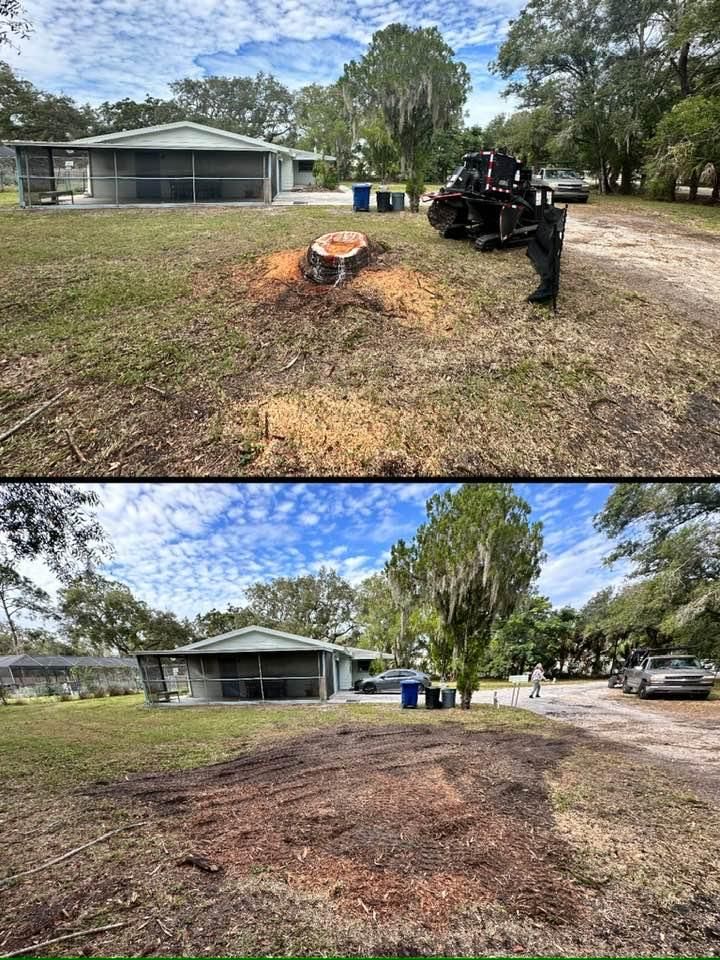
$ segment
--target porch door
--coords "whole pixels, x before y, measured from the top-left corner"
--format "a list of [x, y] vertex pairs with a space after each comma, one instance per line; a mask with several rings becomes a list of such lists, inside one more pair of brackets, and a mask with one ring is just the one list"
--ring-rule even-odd
[[[136, 180], [136, 195], [139, 200], [158, 201], [162, 200], [161, 176], [160, 151], [136, 151], [135, 157], [136, 176], [141, 179]], [[159, 179], [146, 179], [155, 177]]]

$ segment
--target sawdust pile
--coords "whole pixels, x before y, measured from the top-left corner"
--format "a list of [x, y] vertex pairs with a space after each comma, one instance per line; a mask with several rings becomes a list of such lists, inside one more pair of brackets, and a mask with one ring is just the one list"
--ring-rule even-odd
[[398, 425], [396, 412], [376, 405], [360, 397], [316, 388], [308, 392], [273, 397], [263, 405], [263, 411], [267, 413], [273, 441], [258, 458], [256, 465], [259, 469], [270, 467], [278, 454], [285, 456], [286, 447], [291, 446], [302, 451], [303, 467], [315, 469], [322, 464], [333, 473], [349, 474], [357, 472], [359, 463], [370, 468], [379, 456], [392, 457], [393, 447], [398, 445]]
[[[401, 324], [433, 329], [441, 322], [440, 309], [442, 305], [442, 296], [437, 286], [431, 279], [416, 271], [398, 266], [374, 271], [365, 271], [352, 281], [352, 285], [359, 290], [374, 293], [382, 299], [386, 311], [395, 315]], [[445, 323], [444, 329], [449, 330], [452, 326]]]
[[579, 919], [584, 912], [584, 895], [568, 870], [569, 852], [556, 833], [542, 776], [570, 751], [569, 742], [522, 734], [473, 732], [453, 723], [377, 727], [357, 726], [319, 733], [258, 750], [233, 761], [184, 772], [141, 776], [95, 790], [157, 806], [168, 818], [166, 825], [185, 837], [190, 850], [219, 864], [228, 874], [245, 875], [262, 870], [294, 887], [324, 894], [344, 914], [372, 919], [419, 920], [428, 927], [447, 928], [454, 908], [467, 904], [498, 903], [517, 915], [559, 924]]
[[300, 247], [281, 250], [259, 258], [249, 267], [245, 264], [233, 268], [224, 276], [197, 275], [193, 282], [195, 296], [201, 297], [219, 293], [226, 296], [237, 296], [238, 292], [253, 302], [285, 307], [297, 315], [310, 301], [313, 311], [319, 311], [318, 299], [326, 300], [330, 309], [352, 306], [385, 314], [400, 325], [421, 330], [434, 335], [447, 336], [454, 328], [443, 307], [444, 295], [442, 288], [431, 278], [417, 271], [398, 265], [385, 265], [382, 260], [383, 248], [371, 245], [371, 251], [376, 261], [379, 252], [381, 259], [340, 285], [319, 284], [305, 277], [303, 270], [307, 248]]
[[[304, 296], [324, 295], [326, 288], [307, 282], [302, 273], [301, 264], [307, 249], [302, 247], [279, 251], [261, 258], [254, 265], [247, 288], [247, 294], [251, 299], [263, 302], [274, 302], [301, 288]], [[247, 271], [244, 267], [233, 270], [232, 277], [233, 281], [247, 282], [248, 276]]]

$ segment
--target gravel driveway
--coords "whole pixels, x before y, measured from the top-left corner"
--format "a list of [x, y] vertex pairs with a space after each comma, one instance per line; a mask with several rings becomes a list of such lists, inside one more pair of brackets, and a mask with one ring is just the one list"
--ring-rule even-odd
[[[717, 701], [702, 702], [669, 700], [640, 701], [637, 697], [624, 695], [619, 689], [609, 689], [605, 681], [573, 684], [543, 684], [541, 700], [529, 699], [529, 686], [521, 687], [519, 706], [549, 717], [576, 725], [585, 732], [621, 742], [647, 752], [664, 761], [685, 767], [687, 772], [720, 790], [720, 712]], [[474, 702], [492, 703], [492, 692], [481, 691], [474, 696]], [[509, 705], [510, 693], [507, 689], [500, 689], [497, 696], [501, 705]], [[682, 702], [685, 712], [675, 710]]]

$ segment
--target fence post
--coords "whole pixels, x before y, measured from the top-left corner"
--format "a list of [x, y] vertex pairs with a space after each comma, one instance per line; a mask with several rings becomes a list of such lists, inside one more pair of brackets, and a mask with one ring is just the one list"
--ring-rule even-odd
[[195, 178], [196, 176], [195, 165], [195, 155], [194, 151], [191, 151], [192, 177], [192, 200], [193, 204], [196, 204], [196, 182]]
[[28, 201], [26, 205], [30, 207], [32, 206], [31, 188], [30, 180], [29, 163], [27, 151], [24, 151], [25, 166], [26, 172], [27, 196]]
[[114, 173], [115, 195], [115, 203], [116, 207], [119, 207], [119, 195], [118, 180], [117, 157], [117, 151], [113, 150]]

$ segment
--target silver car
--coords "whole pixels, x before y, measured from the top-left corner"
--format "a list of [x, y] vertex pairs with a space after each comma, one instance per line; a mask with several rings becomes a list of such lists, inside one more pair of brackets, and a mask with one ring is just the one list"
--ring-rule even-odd
[[642, 699], [663, 693], [682, 693], [697, 699], [708, 699], [714, 680], [714, 674], [708, 671], [695, 657], [684, 655], [666, 655], [646, 658], [638, 665], [625, 670], [623, 688], [623, 693], [637, 693]]
[[553, 191], [553, 201], [574, 200], [584, 203], [589, 199], [589, 186], [582, 176], [572, 169], [557, 167], [547, 167], [539, 170], [537, 174], [534, 174], [531, 181], [533, 186], [545, 186]]
[[411, 669], [392, 669], [363, 680], [358, 687], [359, 692], [370, 694], [385, 692], [400, 692], [402, 680], [415, 680], [421, 684], [421, 692], [431, 684], [431, 678], [425, 673]]

